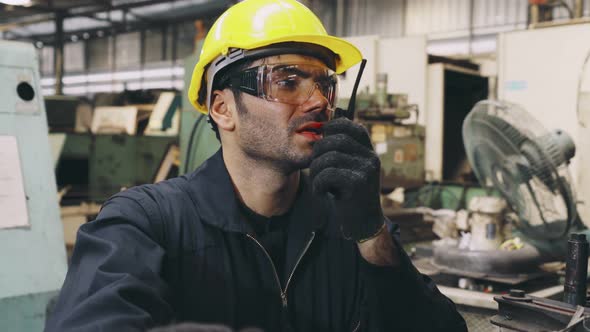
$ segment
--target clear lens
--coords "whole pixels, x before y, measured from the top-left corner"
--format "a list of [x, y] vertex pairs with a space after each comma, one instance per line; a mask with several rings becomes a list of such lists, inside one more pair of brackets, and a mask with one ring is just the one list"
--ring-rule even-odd
[[326, 98], [331, 108], [334, 104], [336, 96], [337, 76], [329, 69], [319, 66], [303, 64], [282, 64], [278, 65], [266, 65], [263, 76], [265, 80], [263, 84], [264, 90], [263, 94], [265, 99], [293, 105], [301, 105], [308, 101], [316, 89]]

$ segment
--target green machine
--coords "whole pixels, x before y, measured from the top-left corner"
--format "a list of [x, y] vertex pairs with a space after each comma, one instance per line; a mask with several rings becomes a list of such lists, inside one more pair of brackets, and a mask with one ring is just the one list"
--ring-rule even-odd
[[194, 108], [188, 99], [188, 95], [187, 90], [190, 84], [194, 67], [198, 61], [198, 55], [202, 46], [202, 40], [196, 45], [194, 54], [185, 59], [184, 68], [184, 85], [185, 89], [182, 93], [182, 103], [180, 137], [181, 161], [180, 174], [189, 173], [195, 169], [219, 149], [220, 144], [210, 127], [207, 121], [207, 116], [200, 113]]
[[423, 185], [425, 178], [424, 164], [425, 134], [425, 127], [418, 124], [418, 106], [414, 104], [408, 104], [408, 96], [404, 94], [387, 94], [387, 74], [379, 74], [377, 78], [377, 94], [371, 95], [366, 92], [362, 92], [357, 95], [356, 106], [356, 120], [364, 124], [370, 132], [372, 142], [376, 152], [379, 156], [381, 161], [381, 184], [383, 192], [389, 192], [398, 187], [411, 188]]
[[376, 152], [379, 156], [381, 161], [381, 184], [384, 191], [391, 191], [398, 187], [407, 188], [421, 186], [424, 182], [424, 148], [425, 132], [424, 127], [414, 123], [408, 124], [401, 121], [411, 118], [411, 112], [417, 113], [417, 105], [406, 105], [393, 108], [371, 108], [358, 110], [358, 119], [367, 126]]
[[88, 201], [102, 203], [122, 189], [146, 183], [152, 183], [167, 152], [177, 141], [177, 136], [141, 136], [119, 135], [98, 135], [70, 133], [66, 134], [65, 133], [50, 134], [50, 138], [63, 137], [63, 145], [59, 153], [59, 158], [56, 169], [57, 183], [60, 188], [68, 187], [67, 193], [62, 200], [62, 205], [70, 205]]
[[0, 258], [0, 331], [41, 331], [44, 325], [48, 303], [58, 293], [66, 274], [66, 255], [57, 197], [57, 192], [49, 143], [47, 121], [39, 81], [38, 61], [35, 48], [30, 44], [0, 41], [0, 101], [0, 185], [0, 247], [2, 251]]

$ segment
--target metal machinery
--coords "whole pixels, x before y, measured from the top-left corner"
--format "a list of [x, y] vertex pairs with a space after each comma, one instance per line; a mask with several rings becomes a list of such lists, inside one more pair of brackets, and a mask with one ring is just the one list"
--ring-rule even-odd
[[[518, 290], [514, 290], [507, 294], [495, 297], [495, 301], [498, 302], [498, 313], [492, 317], [491, 322], [507, 331], [590, 331], [590, 311], [588, 303], [587, 283], [588, 253], [588, 240], [583, 234], [572, 234], [568, 241], [564, 287], [564, 295], [558, 301], [539, 298]], [[589, 121], [590, 113], [589, 93], [590, 89], [590, 51], [585, 57], [581, 72], [577, 73], [578, 87], [576, 112], [577, 128], [573, 125], [571, 129], [577, 129], [577, 143], [584, 147], [590, 137]], [[578, 175], [578, 187], [586, 185], [588, 177], [583, 173], [587, 173], [588, 149], [581, 149], [578, 158], [580, 171]], [[579, 209], [579, 219], [588, 228], [588, 209], [587, 204], [580, 204]], [[587, 200], [588, 195], [584, 194], [581, 198], [582, 203]], [[578, 189], [587, 191], [587, 187]]]
[[73, 249], [78, 228], [98, 214], [101, 204], [111, 196], [123, 189], [146, 183], [153, 183], [178, 174], [178, 146], [179, 116], [177, 111], [180, 103], [180, 97], [175, 91], [139, 90], [113, 94], [95, 94], [93, 102], [83, 97], [61, 96], [45, 96], [45, 104], [56, 177], [65, 244], [69, 255]]
[[[514, 31], [499, 34], [497, 47], [498, 79], [496, 87], [499, 99], [515, 103], [522, 106], [547, 129], [560, 128], [570, 134], [577, 148], [576, 155], [570, 161], [569, 167], [576, 191], [577, 211], [587, 227], [590, 220], [590, 176], [589, 170], [590, 114], [589, 102], [590, 80], [590, 66], [583, 67], [585, 59], [589, 58], [590, 42], [590, 24], [587, 18], [583, 18], [576, 24], [557, 24], [553, 26], [543, 23], [544, 28]], [[493, 297], [508, 295], [510, 290], [516, 288], [525, 291], [526, 296], [532, 298], [548, 298], [561, 301], [564, 281], [563, 262], [544, 264], [539, 278], [514, 284], [498, 283], [485, 273], [474, 271], [468, 274], [446, 273], [445, 269], [431, 264], [422, 264], [421, 256], [430, 255], [429, 248], [416, 245], [416, 264], [421, 271], [431, 275], [437, 282], [441, 291], [456, 303], [467, 321], [470, 331], [497, 331], [498, 327], [490, 324], [490, 317], [504, 309]], [[568, 238], [564, 237], [559, 240], [543, 240], [535, 242], [535, 247], [550, 255], [556, 244], [561, 254], [566, 253]], [[526, 319], [542, 321], [546, 313], [527, 309], [527, 316], [514, 309], [510, 315], [514, 321]], [[462, 196], [460, 191], [452, 191], [440, 186], [443, 200], [444, 208], [454, 209], [456, 205], [451, 203]], [[464, 219], [484, 211], [469, 208], [470, 197], [464, 200], [467, 215]], [[427, 140], [441, 141], [441, 136], [432, 133], [432, 122], [427, 122], [428, 132]], [[514, 224], [505, 222], [513, 217], [511, 213], [505, 213], [501, 223], [508, 229]], [[437, 114], [431, 108], [433, 98], [429, 94], [427, 115]], [[434, 149], [428, 143], [427, 170], [432, 169], [428, 163]], [[428, 72], [428, 83], [434, 79], [433, 71]], [[444, 142], [444, 146], [458, 150], [457, 146]], [[576, 307], [571, 307], [565, 311], [573, 314]], [[431, 195], [423, 194], [425, 201]], [[445, 154], [444, 160], [452, 159]], [[445, 121], [444, 129], [448, 128]]]
[[[590, 141], [590, 111], [589, 102], [590, 80], [589, 49], [590, 25], [587, 17], [568, 21], [531, 23], [534, 29], [501, 33], [498, 39], [498, 95], [500, 99], [516, 103], [522, 106], [547, 128], [560, 128], [570, 134], [575, 142], [577, 151], [575, 157], [570, 160], [569, 168], [572, 174], [573, 186], [576, 190], [577, 211], [580, 220], [587, 228], [590, 224], [590, 182], [588, 145]], [[490, 307], [496, 315], [492, 320], [496, 326], [502, 326], [501, 331], [538, 331], [542, 330], [587, 331], [589, 325], [587, 321], [588, 308], [581, 309], [575, 305], [567, 303], [561, 293], [564, 289], [564, 283], [570, 268], [559, 274], [555, 289], [560, 291], [549, 299], [545, 299], [547, 292], [541, 295], [533, 289], [520, 285], [512, 287], [522, 289], [511, 294], [507, 289], [505, 294], [495, 296], [494, 307]], [[546, 240], [542, 242], [549, 249], [556, 244], [560, 245], [559, 251], [566, 252], [566, 245], [572, 246], [571, 239], [563, 238], [559, 240]], [[486, 297], [486, 306], [493, 297], [488, 294], [479, 294], [478, 299]], [[454, 301], [466, 303], [466, 298], [455, 297]], [[575, 256], [567, 254], [568, 259]], [[571, 322], [574, 326], [566, 327]]]
[[499, 313], [491, 318], [491, 323], [507, 331], [535, 332], [547, 331], [564, 332], [568, 331], [577, 332], [590, 331], [590, 309], [587, 302], [587, 274], [589, 245], [585, 234], [571, 234], [568, 244], [567, 262], [563, 296], [562, 301], [541, 298], [526, 294], [523, 290], [512, 289], [507, 294], [493, 298], [499, 305]]
[[66, 273], [66, 258], [50, 149], [47, 133], [48, 129], [44, 105], [39, 82], [38, 61], [34, 47], [30, 44], [1, 41], [0, 46], [0, 75], [1, 79], [0, 100], [0, 173], [0, 245], [2, 252], [0, 259], [0, 331], [42, 331], [48, 303], [58, 292]]
[[[218, 150], [220, 146], [220, 142], [216, 138], [214, 133], [207, 122], [207, 116], [196, 111], [188, 99], [188, 94], [185, 90], [182, 94], [181, 128], [180, 133], [181, 163], [180, 174], [188, 173], [195, 169]], [[195, 53], [185, 59], [184, 67], [185, 69], [184, 86], [189, 88], [193, 69], [198, 60], [198, 54], [202, 45], [198, 42]]]
[[64, 135], [62, 146], [56, 168], [57, 182], [60, 188], [67, 188], [63, 200], [64, 205], [78, 204], [89, 201], [101, 203], [122, 189], [145, 183], [153, 183], [154, 179], [168, 148], [178, 140], [176, 136], [140, 136], [118, 135], [95, 135], [70, 133]]
[[[584, 331], [583, 323], [587, 313], [575, 305], [586, 306], [586, 276], [588, 257], [587, 229], [583, 225], [577, 212], [574, 188], [568, 169], [569, 162], [575, 154], [575, 146], [571, 137], [561, 130], [548, 131], [533, 117], [517, 105], [503, 102], [485, 101], [477, 104], [465, 120], [463, 130], [466, 153], [482, 187], [495, 195], [472, 198], [468, 209], [439, 222], [435, 230], [443, 239], [435, 243], [430, 268], [436, 272], [432, 273], [441, 284], [456, 285], [459, 289], [442, 286], [441, 290], [461, 305], [491, 309], [490, 300], [494, 299], [499, 305], [500, 312], [492, 320], [493, 324], [512, 331]], [[567, 260], [565, 276], [560, 273], [562, 265], [548, 262]], [[492, 331], [489, 326], [477, 331]], [[469, 324], [474, 315], [466, 315]], [[428, 264], [417, 263], [423, 268]]]
[[387, 74], [383, 73], [377, 76], [377, 93], [373, 95], [361, 92], [357, 97], [357, 120], [365, 125], [369, 131], [376, 152], [379, 156], [381, 161], [381, 184], [383, 192], [389, 192], [398, 187], [410, 188], [422, 185], [424, 181], [424, 145], [425, 131], [424, 126], [418, 125], [418, 106], [414, 104], [408, 104], [408, 95], [396, 94], [387, 94]]
[[[90, 201], [100, 203], [122, 189], [140, 184], [153, 183], [164, 158], [177, 141], [178, 129], [175, 124], [178, 120], [172, 121], [180, 103], [180, 96], [173, 92], [147, 91], [127, 91], [121, 94], [98, 95], [95, 102], [97, 107], [93, 110], [89, 103], [77, 97], [50, 96], [46, 98], [46, 105], [51, 142], [56, 156], [56, 172], [58, 188], [64, 192], [61, 205], [72, 205]], [[127, 122], [136, 127], [136, 132], [132, 134], [124, 132], [122, 128], [125, 122], [113, 115], [112, 123], [118, 125], [104, 133], [96, 123], [96, 115], [104, 104], [117, 112], [123, 113], [131, 103], [135, 105], [139, 113]]]
[[[460, 245], [435, 245], [434, 260], [436, 264], [471, 273], [475, 272], [502, 278], [514, 279], [516, 275], [535, 274], [536, 266], [551, 259], [559, 259], [565, 256], [564, 248], [553, 245], [550, 250], [543, 252], [546, 247], [542, 242], [563, 239], [573, 229], [578, 227], [574, 195], [568, 170], [569, 161], [575, 154], [575, 146], [569, 135], [560, 130], [549, 132], [524, 110], [513, 104], [490, 101], [477, 103], [464, 122], [463, 131], [466, 152], [473, 169], [482, 187], [500, 192], [502, 197], [484, 197], [471, 200], [469, 207], [469, 217], [467, 222], [457, 222], [458, 229], [470, 229], [470, 238], [461, 237], [461, 242], [469, 242], [467, 247]], [[510, 217], [506, 212], [508, 204], [514, 212], [512, 226], [518, 230], [521, 238], [526, 239], [534, 245], [518, 245], [513, 251], [500, 245], [513, 236], [511, 230], [505, 231], [506, 220]]]

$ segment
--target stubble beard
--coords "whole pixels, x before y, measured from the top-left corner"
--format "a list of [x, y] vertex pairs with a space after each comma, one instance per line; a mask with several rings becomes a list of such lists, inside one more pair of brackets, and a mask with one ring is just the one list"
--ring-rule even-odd
[[287, 175], [305, 168], [309, 167], [312, 160], [312, 149], [313, 143], [309, 143], [309, 149], [302, 149], [295, 145], [295, 141], [296, 129], [306, 122], [315, 121], [321, 122], [327, 120], [327, 116], [322, 113], [314, 113], [295, 119], [289, 123], [287, 130], [278, 127], [266, 118], [253, 116], [251, 112], [239, 112], [242, 125], [239, 135], [239, 139], [242, 150], [247, 157], [255, 162], [263, 164], [282, 173]]

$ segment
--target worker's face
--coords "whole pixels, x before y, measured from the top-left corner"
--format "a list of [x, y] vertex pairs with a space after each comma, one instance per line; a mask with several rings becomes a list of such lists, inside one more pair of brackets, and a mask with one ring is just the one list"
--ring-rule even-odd
[[[238, 114], [236, 125], [237, 141], [241, 148], [249, 157], [259, 160], [268, 162], [284, 171], [289, 172], [308, 167], [311, 160], [313, 143], [322, 138], [321, 132], [317, 132], [318, 125], [328, 120], [329, 114], [329, 101], [318, 89], [314, 89], [308, 100], [299, 105], [295, 105], [265, 100], [245, 93], [241, 93], [241, 102], [237, 103]], [[297, 55], [282, 55], [267, 58], [253, 63], [252, 67], [264, 64], [306, 64], [325, 67], [322, 62], [314, 58]]]

